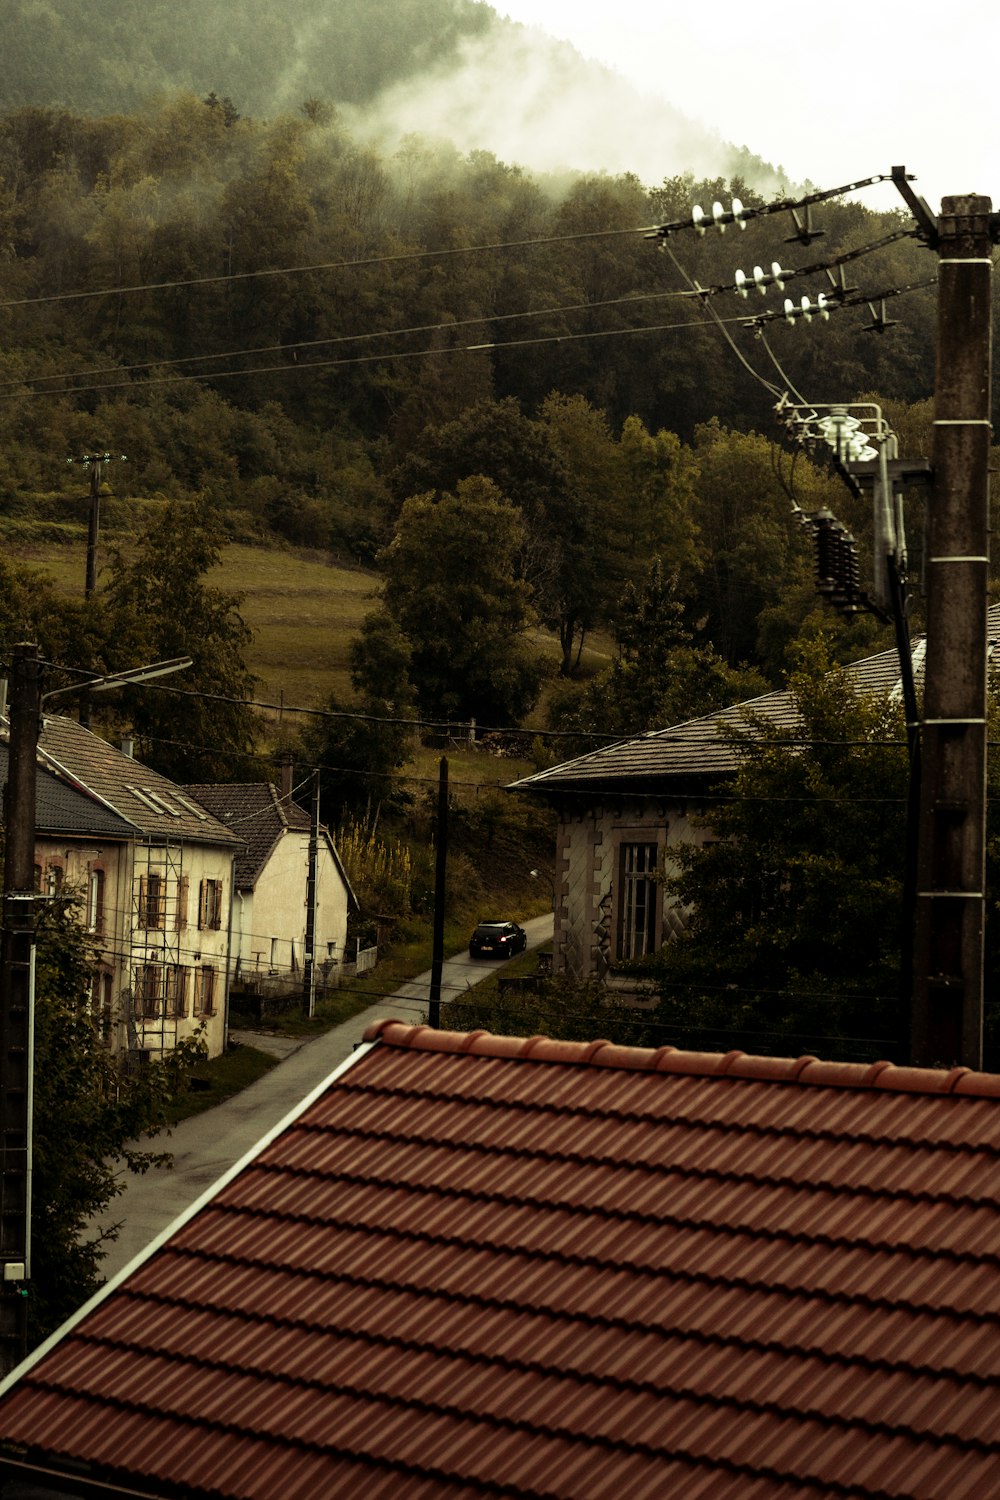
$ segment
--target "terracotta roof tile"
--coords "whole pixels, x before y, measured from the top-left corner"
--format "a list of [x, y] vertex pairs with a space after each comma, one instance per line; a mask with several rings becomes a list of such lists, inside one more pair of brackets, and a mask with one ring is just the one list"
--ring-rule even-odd
[[682, 1052], [443, 1032], [386, 1020], [369, 1029], [366, 1048], [154, 1251], [93, 1304], [0, 1395], [0, 1437], [27, 1446], [29, 1460], [73, 1467], [156, 1496], [550, 1496], [576, 1500], [626, 1496], [775, 1500], [795, 1496], [982, 1497], [996, 1492], [1000, 1290], [1000, 1079], [988, 1074]]

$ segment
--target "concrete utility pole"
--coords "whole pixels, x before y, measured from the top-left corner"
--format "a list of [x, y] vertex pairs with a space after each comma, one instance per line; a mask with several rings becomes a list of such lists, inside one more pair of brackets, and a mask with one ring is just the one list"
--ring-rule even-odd
[[2, 950], [0, 957], [0, 1258], [0, 1368], [6, 1374], [25, 1356], [26, 1348], [27, 1286], [30, 1280], [31, 1118], [35, 912], [34, 866], [36, 790], [36, 755], [41, 707], [41, 679], [37, 645], [24, 643], [13, 646], [9, 690], [9, 767], [3, 807], [5, 835]]
[[918, 848], [911, 1053], [914, 1064], [982, 1067], [985, 875], [987, 611], [989, 462], [991, 435], [991, 200], [974, 195], [944, 199], [936, 228], [940, 271], [932, 494], [928, 512], [927, 563], [927, 625]]
[[305, 944], [303, 971], [303, 1012], [311, 1020], [315, 1015], [316, 987], [316, 969], [315, 954], [317, 915], [317, 887], [320, 807], [320, 775], [318, 767], [311, 770], [310, 815], [310, 829], [308, 845]]

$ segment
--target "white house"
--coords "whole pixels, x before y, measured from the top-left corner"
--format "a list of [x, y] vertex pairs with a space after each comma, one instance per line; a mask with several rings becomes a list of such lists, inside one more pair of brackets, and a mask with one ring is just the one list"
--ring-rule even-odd
[[[191, 785], [185, 789], [190, 798], [206, 808], [243, 843], [235, 862], [235, 890], [232, 943], [234, 982], [289, 981], [301, 976], [306, 953], [310, 826], [308, 814], [272, 783]], [[345, 960], [348, 912], [358, 905], [329, 831], [320, 826], [317, 846], [314, 963], [318, 978]]]
[[114, 1050], [157, 1056], [200, 1028], [211, 1057], [224, 1051], [230, 962], [230, 915], [237, 836], [171, 782], [68, 718], [53, 716], [44, 719], [39, 741], [40, 789], [36, 844], [36, 885], [43, 895], [76, 888], [84, 897], [84, 921], [99, 946], [94, 1005], [107, 1041]]

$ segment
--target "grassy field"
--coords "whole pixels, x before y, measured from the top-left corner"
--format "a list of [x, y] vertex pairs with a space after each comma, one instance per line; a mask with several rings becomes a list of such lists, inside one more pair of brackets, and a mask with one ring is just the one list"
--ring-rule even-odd
[[[229, 544], [209, 581], [222, 589], [244, 595], [241, 613], [255, 634], [247, 662], [259, 679], [257, 699], [278, 706], [277, 719], [287, 705], [317, 707], [333, 692], [349, 694], [348, 645], [377, 601], [378, 579], [373, 572], [332, 561], [328, 553], [278, 546], [270, 547]], [[86, 543], [84, 528], [76, 527], [69, 542], [7, 539], [10, 552], [40, 568], [66, 593], [82, 593]], [[596, 672], [610, 660], [608, 642], [597, 637], [583, 655], [583, 671]], [[550, 661], [554, 676], [558, 663], [558, 646], [552, 633], [539, 629], [531, 633], [538, 650]], [[542, 705], [533, 716], [534, 722], [541, 722]], [[297, 729], [302, 721], [291, 719], [290, 728]]]

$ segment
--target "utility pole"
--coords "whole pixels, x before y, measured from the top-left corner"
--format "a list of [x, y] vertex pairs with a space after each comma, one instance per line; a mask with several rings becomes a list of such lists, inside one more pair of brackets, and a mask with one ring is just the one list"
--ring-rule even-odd
[[[81, 683], [41, 694], [41, 664], [36, 643], [20, 643], [12, 647], [8, 704], [8, 776], [3, 798], [4, 848], [3, 929], [0, 938], [0, 1373], [9, 1373], [25, 1355], [27, 1339], [26, 1297], [31, 1274], [31, 1210], [35, 940], [34, 866], [37, 784], [37, 756], [43, 701], [81, 692]], [[192, 660], [187, 656], [132, 669], [88, 682], [88, 690], [105, 691], [189, 668]]]
[[991, 390], [991, 200], [985, 196], [945, 197], [934, 240], [939, 256], [938, 332], [932, 494], [928, 512], [927, 565], [927, 632], [922, 736], [911, 1049], [912, 1062], [926, 1066], [982, 1066], [986, 775], [988, 516]]
[[78, 460], [68, 459], [69, 464], [76, 462], [88, 467], [90, 475], [87, 548], [85, 582], [85, 597], [90, 598], [96, 590], [98, 566], [98, 552], [100, 517], [100, 494], [104, 465], [115, 460], [127, 461], [126, 454], [114, 455], [110, 452], [83, 454]]
[[9, 767], [3, 807], [5, 836], [2, 951], [0, 958], [0, 1267], [0, 1370], [8, 1373], [26, 1354], [27, 1288], [30, 1278], [32, 1060], [35, 939], [34, 863], [36, 792], [36, 755], [41, 707], [40, 667], [37, 644], [22, 643], [13, 646], [9, 690]]
[[313, 768], [311, 772], [310, 827], [308, 847], [305, 946], [303, 970], [303, 1012], [311, 1020], [315, 1014], [315, 954], [317, 903], [317, 876], [319, 832], [320, 789], [319, 768]]
[[440, 1029], [440, 1009], [444, 943], [444, 922], [446, 898], [446, 880], [448, 825], [448, 762], [446, 756], [440, 759], [439, 772], [434, 916], [433, 921], [432, 960], [428, 1010], [428, 1024], [435, 1029]]

